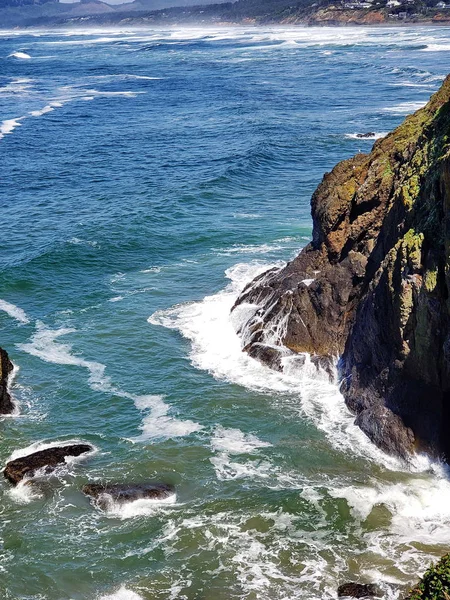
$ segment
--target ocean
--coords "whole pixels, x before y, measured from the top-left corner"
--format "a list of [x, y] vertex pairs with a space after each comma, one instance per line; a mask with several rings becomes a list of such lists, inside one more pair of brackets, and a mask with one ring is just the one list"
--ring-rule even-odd
[[[271, 371], [243, 353], [229, 312], [240, 290], [258, 273], [292, 259], [311, 238], [310, 198], [322, 175], [340, 160], [371, 149], [374, 138], [360, 139], [355, 134], [372, 132], [380, 138], [427, 101], [450, 70], [450, 29], [426, 27], [353, 28], [221, 27], [196, 28], [0, 32], [0, 147], [1, 163], [0, 342], [16, 365], [11, 389], [18, 411], [0, 420], [0, 463], [55, 443], [81, 439], [95, 445], [95, 452], [31, 486], [0, 481], [0, 590], [3, 600], [323, 600], [335, 598], [338, 584], [352, 580], [378, 583], [387, 600], [398, 600], [430, 563], [450, 548], [450, 484], [445, 466], [420, 455], [408, 466], [376, 449], [354, 425], [336, 385], [306, 366], [284, 374]], [[164, 502], [140, 501], [99, 510], [80, 491], [85, 482], [147, 482], [171, 483], [177, 492]]]

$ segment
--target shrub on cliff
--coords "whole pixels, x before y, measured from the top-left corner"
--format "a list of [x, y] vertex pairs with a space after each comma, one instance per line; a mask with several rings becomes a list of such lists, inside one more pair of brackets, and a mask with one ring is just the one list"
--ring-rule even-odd
[[436, 565], [432, 565], [425, 573], [420, 582], [411, 592], [407, 600], [450, 600], [450, 554], [446, 554]]

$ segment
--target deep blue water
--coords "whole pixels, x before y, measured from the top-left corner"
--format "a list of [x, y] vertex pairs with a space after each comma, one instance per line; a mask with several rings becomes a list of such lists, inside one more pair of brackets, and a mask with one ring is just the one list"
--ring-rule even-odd
[[[324, 173], [340, 160], [371, 149], [371, 141], [355, 139], [355, 132], [386, 133], [427, 100], [447, 74], [450, 54], [450, 30], [443, 28], [388, 28], [364, 29], [238, 28], [72, 32], [0, 32], [1, 181], [0, 340], [18, 368], [12, 387], [19, 414], [0, 420], [0, 461], [4, 464], [12, 453], [63, 440], [82, 439], [96, 445], [97, 454], [40, 483], [37, 489], [0, 482], [0, 590], [4, 599], [81, 600], [106, 599], [334, 599], [337, 585], [348, 578], [379, 582], [392, 600], [437, 556], [447, 550], [450, 531], [450, 486], [441, 468], [422, 457], [410, 469], [380, 454], [353, 425], [336, 387], [303, 370], [284, 376], [272, 373], [242, 354], [228, 314], [237, 292], [258, 272], [292, 258], [311, 237], [309, 199]], [[175, 484], [178, 493], [171, 503], [133, 505], [102, 512], [81, 495], [80, 486], [91, 480], [118, 482], [157, 480]]]

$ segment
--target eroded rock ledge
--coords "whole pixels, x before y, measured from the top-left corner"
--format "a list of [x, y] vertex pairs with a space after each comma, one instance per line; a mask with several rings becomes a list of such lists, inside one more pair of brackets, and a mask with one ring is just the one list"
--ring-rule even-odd
[[14, 406], [9, 392], [8, 385], [9, 376], [13, 370], [13, 366], [6, 351], [0, 348], [0, 414], [11, 414], [14, 410]]
[[406, 458], [417, 448], [450, 458], [450, 301], [449, 297], [450, 235], [450, 75], [423, 109], [406, 118], [402, 125], [374, 145], [371, 153], [358, 155], [340, 163], [324, 177], [312, 198], [313, 240], [294, 260], [281, 269], [270, 270], [257, 278], [244, 290], [232, 309], [245, 352], [275, 368], [283, 369], [283, 357], [310, 353], [316, 362], [340, 357], [341, 388], [348, 406], [357, 416], [356, 422], [374, 442], [386, 451]]

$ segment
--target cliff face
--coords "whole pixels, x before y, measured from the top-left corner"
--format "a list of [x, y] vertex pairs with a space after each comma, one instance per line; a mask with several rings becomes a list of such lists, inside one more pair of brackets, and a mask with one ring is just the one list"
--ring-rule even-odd
[[6, 351], [0, 348], [0, 414], [8, 414], [13, 412], [14, 408], [10, 395], [8, 391], [8, 378], [13, 369], [13, 366], [10, 360]]
[[240, 331], [245, 351], [276, 368], [282, 368], [282, 357], [287, 354], [309, 352], [319, 362], [339, 356], [343, 395], [348, 405], [357, 415], [357, 423], [371, 439], [385, 450], [405, 457], [417, 447], [433, 453], [450, 455], [450, 321], [449, 278], [450, 256], [450, 75], [425, 107], [406, 119], [402, 125], [375, 145], [370, 155], [361, 154], [340, 163], [324, 177], [312, 198], [313, 240], [287, 267], [263, 274], [243, 291], [233, 310], [242, 312]]

